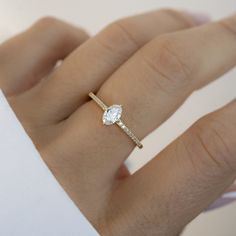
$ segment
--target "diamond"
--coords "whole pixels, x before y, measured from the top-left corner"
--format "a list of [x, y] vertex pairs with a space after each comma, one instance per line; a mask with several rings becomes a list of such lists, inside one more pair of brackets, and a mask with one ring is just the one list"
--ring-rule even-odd
[[103, 117], [103, 124], [107, 125], [111, 125], [115, 123], [121, 118], [122, 110], [122, 106], [120, 105], [113, 105], [109, 107], [108, 107], [106, 111], [104, 112]]

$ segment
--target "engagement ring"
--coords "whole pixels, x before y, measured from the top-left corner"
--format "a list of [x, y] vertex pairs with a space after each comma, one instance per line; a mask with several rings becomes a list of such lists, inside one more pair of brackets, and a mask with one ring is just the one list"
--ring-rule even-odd
[[104, 113], [102, 119], [104, 125], [108, 125], [117, 124], [136, 145], [140, 148], [144, 147], [143, 146], [140, 141], [131, 131], [124, 123], [121, 119], [122, 111], [122, 106], [120, 105], [115, 105], [109, 106], [109, 107], [102, 102], [94, 93], [90, 92], [89, 95], [96, 103], [99, 106], [103, 109]]

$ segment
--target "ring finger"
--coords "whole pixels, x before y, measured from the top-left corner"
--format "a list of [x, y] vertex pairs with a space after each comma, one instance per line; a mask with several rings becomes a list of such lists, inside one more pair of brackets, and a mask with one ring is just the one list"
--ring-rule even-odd
[[67, 117], [88, 99], [87, 94], [92, 90], [98, 90], [104, 81], [123, 63], [136, 51], [146, 43], [158, 35], [165, 33], [188, 28], [196, 25], [200, 23], [197, 19], [191, 17], [187, 14], [170, 10], [162, 10], [127, 18], [114, 23], [98, 34], [72, 53], [39, 89], [39, 93], [34, 91], [24, 97], [23, 102], [27, 101], [28, 107], [31, 110], [38, 103], [37, 117], [40, 117], [40, 122], [57, 122]]
[[[234, 24], [235, 16], [218, 22], [180, 32], [158, 37], [145, 46], [140, 50], [115, 73], [105, 82], [97, 94], [103, 101], [109, 105], [116, 104], [122, 104], [124, 109], [124, 119], [139, 138], [143, 138], [171, 115], [187, 97], [190, 93], [215, 79], [236, 65], [236, 57], [235, 53], [236, 49], [234, 29]], [[105, 180], [112, 175], [128, 156], [133, 149], [134, 145], [116, 126], [104, 127], [101, 121], [102, 112], [100, 108], [92, 101], [80, 108], [65, 123], [67, 127], [66, 133], [68, 140], [73, 138], [73, 144], [68, 147], [76, 153], [79, 145], [80, 153], [86, 152], [86, 159], [96, 164], [96, 169]], [[76, 137], [84, 137], [79, 140]]]

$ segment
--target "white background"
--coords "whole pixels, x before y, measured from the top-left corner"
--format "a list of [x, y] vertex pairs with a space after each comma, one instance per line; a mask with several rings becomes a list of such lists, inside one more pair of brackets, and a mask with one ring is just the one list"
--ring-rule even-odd
[[[110, 22], [120, 17], [158, 8], [163, 7], [169, 7], [209, 13], [215, 19], [231, 14], [236, 12], [236, 1], [234, 0], [174, 0], [139, 0], [122, 0], [118, 1], [106, 0], [93, 1], [89, 0], [42, 0], [38, 1], [34, 0], [27, 0], [23, 1], [17, 0], [0, 0], [0, 39], [23, 29], [39, 18], [46, 15], [53, 15], [82, 26], [93, 34]], [[152, 134], [144, 140], [145, 148], [141, 151], [135, 151], [131, 156], [128, 162], [130, 166], [131, 170], [135, 170], [151, 158], [197, 119], [201, 116], [221, 106], [236, 97], [236, 71], [234, 70], [221, 79], [191, 96], [191, 97], [176, 113], [172, 118]], [[236, 236], [236, 230], [235, 220], [236, 216], [236, 203], [216, 211], [202, 215], [192, 222], [184, 234], [186, 236]]]

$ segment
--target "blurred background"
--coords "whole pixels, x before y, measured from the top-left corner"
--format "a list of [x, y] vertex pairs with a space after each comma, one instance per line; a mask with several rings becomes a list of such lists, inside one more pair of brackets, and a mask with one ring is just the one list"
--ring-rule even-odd
[[[207, 13], [214, 19], [218, 19], [236, 12], [236, 0], [139, 0], [118, 0], [120, 1], [104, 0], [95, 1], [89, 0], [43, 0], [39, 1], [33, 0], [0, 0], [0, 41], [15, 33], [24, 29], [41, 17], [50, 15], [58, 17], [71, 22], [86, 29], [92, 34], [94, 34], [111, 21], [129, 15], [136, 14], [140, 12], [166, 7], [176, 8], [182, 10]], [[172, 117], [144, 140], [144, 144], [145, 148], [141, 151], [134, 151], [128, 160], [127, 164], [132, 172], [139, 168], [152, 158], [200, 117], [220, 107], [236, 97], [236, 70], [233, 70], [221, 79], [194, 93]], [[203, 213], [198, 217], [189, 225], [184, 233], [184, 236], [236, 236], [236, 226], [235, 222], [236, 216], [236, 202], [225, 207], [207, 213]]]

